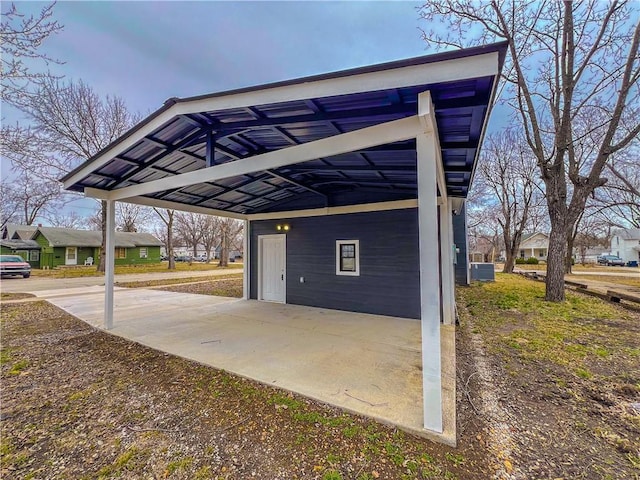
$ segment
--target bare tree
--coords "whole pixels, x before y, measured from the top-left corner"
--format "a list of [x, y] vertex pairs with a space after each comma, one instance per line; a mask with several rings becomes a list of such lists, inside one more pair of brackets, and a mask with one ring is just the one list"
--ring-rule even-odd
[[536, 175], [537, 167], [535, 159], [531, 158], [530, 153], [519, 137], [518, 133], [512, 130], [507, 130], [489, 136], [478, 169], [479, 177], [477, 181], [486, 188], [485, 203], [494, 213], [495, 219], [499, 225], [505, 251], [505, 260], [503, 272], [512, 273], [519, 252], [522, 235], [530, 226], [530, 220], [534, 212], [539, 209], [544, 197], [536, 185]]
[[52, 227], [75, 229], [80, 229], [87, 226], [87, 219], [81, 216], [75, 211], [67, 211], [58, 209], [54, 209], [47, 212], [45, 218]]
[[154, 207], [153, 209], [157, 214], [164, 225], [164, 231], [157, 231], [156, 234], [164, 242], [168, 260], [168, 269], [171, 270], [175, 269], [175, 261], [173, 243], [173, 235], [175, 211], [170, 209], [160, 210]]
[[528, 145], [535, 156], [544, 184], [551, 228], [546, 283], [546, 300], [563, 301], [568, 241], [590, 195], [608, 180], [601, 175], [612, 154], [625, 148], [640, 133], [640, 104], [638, 84], [640, 76], [640, 39], [639, 4], [632, 2], [566, 1], [478, 2], [470, 0], [430, 0], [421, 8], [421, 16], [436, 28], [424, 32], [424, 39], [432, 45], [460, 47], [484, 43], [498, 39], [508, 41], [508, 56], [503, 73], [506, 86], [505, 97], [522, 123]]
[[205, 250], [207, 262], [209, 262], [211, 258], [211, 253], [219, 241], [220, 234], [218, 218], [210, 215], [204, 215], [201, 224], [202, 228], [201, 233], [201, 243]]
[[147, 228], [147, 224], [150, 220], [153, 211], [150, 208], [139, 205], [121, 202], [117, 202], [115, 215], [116, 219], [116, 227], [119, 231], [128, 232], [136, 232], [141, 231]]
[[[2, 155], [10, 159], [14, 168], [42, 178], [56, 180], [81, 162], [86, 160], [121, 136], [138, 120], [139, 116], [129, 112], [121, 98], [109, 96], [102, 98], [92, 89], [81, 81], [63, 83], [54, 79], [44, 79], [40, 85], [36, 96], [27, 98], [23, 110], [30, 118], [32, 127], [25, 128], [18, 125], [14, 127], [3, 127]], [[104, 241], [106, 226], [106, 202], [102, 202], [102, 220], [103, 244], [98, 262], [98, 271], [104, 271]]]
[[9, 186], [11, 185], [4, 180], [0, 182], [0, 229], [4, 230], [4, 227], [9, 223], [17, 223], [18, 221], [20, 205], [19, 200], [14, 189]]
[[197, 250], [202, 238], [202, 221], [203, 215], [190, 212], [176, 212], [175, 217], [175, 228], [177, 234], [184, 244], [192, 247], [193, 257], [197, 256]]
[[227, 267], [228, 265], [230, 250], [231, 245], [241, 233], [243, 228], [242, 222], [236, 219], [219, 217], [218, 223], [220, 235], [220, 254], [218, 267]]
[[41, 47], [50, 36], [61, 31], [63, 27], [56, 21], [52, 20], [54, 3], [45, 6], [37, 16], [26, 16], [18, 11], [14, 3], [2, 14], [2, 21], [0, 25], [0, 44], [2, 53], [0, 63], [0, 99], [3, 103], [7, 103], [19, 107], [24, 104], [26, 98], [32, 94], [31, 87], [36, 86], [44, 80], [52, 78], [52, 74], [41, 69], [36, 70], [39, 63], [47, 66], [51, 63], [61, 63], [42, 52]]
[[589, 251], [596, 247], [608, 247], [609, 243], [610, 227], [602, 218], [597, 215], [592, 214], [593, 208], [587, 208], [586, 213], [579, 222], [573, 242], [573, 251], [575, 260], [584, 265]]
[[633, 148], [626, 151], [621, 155], [616, 155], [613, 161], [607, 166], [613, 177], [603, 188], [593, 195], [593, 202], [600, 206], [601, 210], [607, 217], [611, 226], [622, 228], [640, 228], [640, 147], [637, 141]]
[[6, 192], [11, 200], [11, 208], [17, 207], [16, 218], [18, 222], [27, 225], [32, 225], [36, 219], [55, 203], [57, 207], [61, 207], [63, 202], [60, 187], [58, 183], [39, 179], [30, 175], [24, 173], [15, 178], [5, 178], [2, 180], [3, 186], [3, 192]]

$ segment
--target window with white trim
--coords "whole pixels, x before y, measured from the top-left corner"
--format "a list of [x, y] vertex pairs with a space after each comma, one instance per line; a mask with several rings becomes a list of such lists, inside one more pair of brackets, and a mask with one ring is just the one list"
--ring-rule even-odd
[[360, 276], [359, 244], [359, 240], [336, 240], [336, 275], [356, 276]]
[[140, 258], [147, 258], [148, 254], [148, 251], [146, 247], [141, 247], [140, 250], [140, 255], [139, 253]]
[[31, 250], [30, 253], [29, 257], [29, 261], [39, 261], [40, 256], [40, 252], [37, 250]]
[[116, 247], [115, 250], [115, 258], [118, 259], [125, 259], [126, 257], [126, 248], [120, 247]]

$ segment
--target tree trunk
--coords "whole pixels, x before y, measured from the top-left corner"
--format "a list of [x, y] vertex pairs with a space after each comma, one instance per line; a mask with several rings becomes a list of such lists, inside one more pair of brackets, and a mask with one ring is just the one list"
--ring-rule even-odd
[[99, 259], [98, 257], [97, 264], [97, 272], [105, 272], [106, 256], [106, 238], [107, 202], [103, 200], [101, 202], [101, 224], [102, 238]]
[[569, 234], [567, 242], [567, 250], [565, 260], [565, 274], [569, 274], [572, 273], [573, 257], [573, 250], [574, 246], [575, 234]]
[[513, 273], [515, 265], [515, 259], [516, 257], [515, 252], [513, 252], [511, 248], [507, 247], [505, 249], [505, 263], [503, 269], [503, 273]]
[[220, 253], [220, 257], [218, 267], [227, 267], [228, 265], [229, 254], [228, 247], [228, 231], [225, 229], [222, 230]]
[[565, 300], [564, 280], [567, 243], [567, 239], [566, 226], [563, 218], [554, 220], [552, 217], [552, 223], [549, 241], [549, 247], [547, 260], [546, 293], [545, 299], [548, 301], [560, 302]]

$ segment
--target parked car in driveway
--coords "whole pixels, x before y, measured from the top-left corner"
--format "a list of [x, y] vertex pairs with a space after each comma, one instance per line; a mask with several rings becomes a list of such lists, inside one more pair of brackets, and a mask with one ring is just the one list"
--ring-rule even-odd
[[599, 257], [598, 256], [597, 262], [604, 265], [611, 266], [625, 266], [625, 261], [619, 257], [614, 255], [604, 255]]
[[29, 278], [31, 271], [31, 265], [18, 255], [0, 255], [0, 276], [9, 276], [18, 275], [24, 278]]

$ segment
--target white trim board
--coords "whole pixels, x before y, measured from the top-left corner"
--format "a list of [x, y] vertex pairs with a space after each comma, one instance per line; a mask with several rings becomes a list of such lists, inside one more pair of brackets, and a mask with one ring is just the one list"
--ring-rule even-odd
[[[180, 211], [205, 214], [238, 219], [243, 220], [248, 217], [242, 214], [198, 206], [185, 204], [141, 196], [135, 196], [121, 201], [124, 203], [129, 203], [165, 209], [172, 209]], [[104, 200], [110, 199], [108, 195], [109, 191], [91, 188], [85, 188], [85, 196]]]
[[247, 218], [252, 221], [259, 220], [272, 220], [286, 218], [296, 218], [359, 213], [402, 209], [417, 208], [418, 204], [417, 198], [416, 199], [403, 200], [363, 204], [334, 207], [328, 207], [313, 209], [300, 210], [276, 212], [259, 214], [248, 215]]

